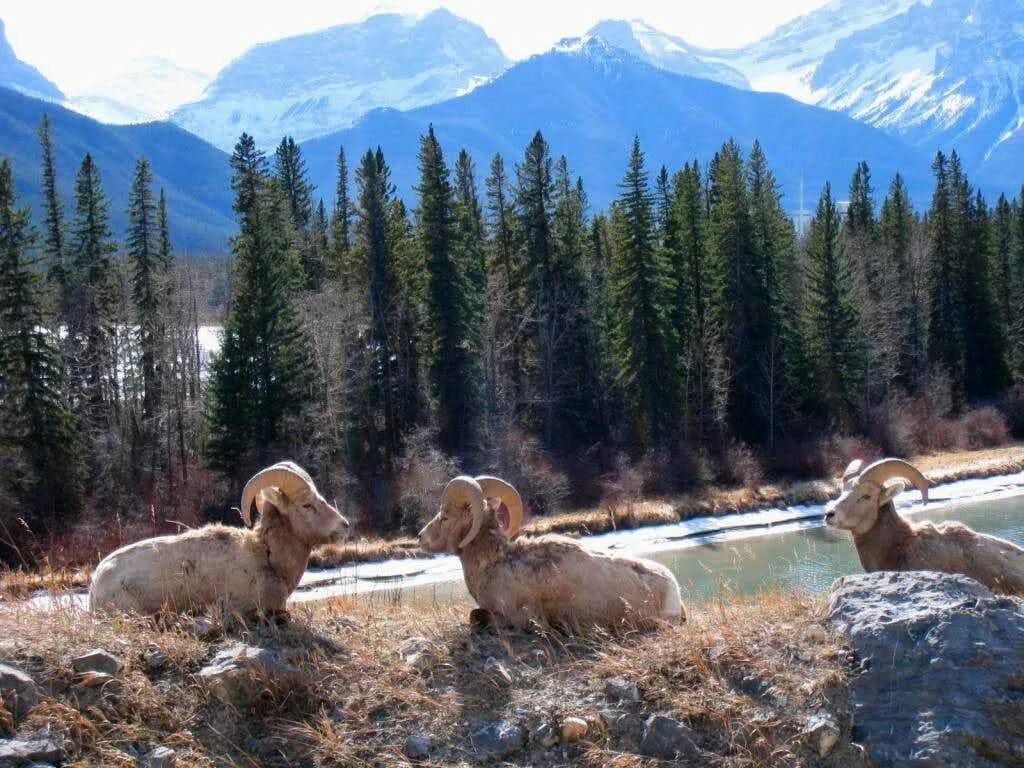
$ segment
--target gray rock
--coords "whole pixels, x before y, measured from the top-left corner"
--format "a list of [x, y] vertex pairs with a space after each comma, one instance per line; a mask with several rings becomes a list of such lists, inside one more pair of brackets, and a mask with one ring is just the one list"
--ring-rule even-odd
[[559, 733], [555, 726], [549, 722], [542, 723], [533, 733], [532, 737], [535, 742], [541, 746], [546, 748], [551, 746], [558, 742], [559, 738]]
[[4, 705], [16, 718], [20, 718], [28, 710], [37, 704], [39, 700], [39, 690], [37, 684], [28, 674], [17, 668], [4, 664], [0, 664], [0, 692]]
[[418, 671], [423, 671], [434, 665], [439, 655], [439, 651], [435, 643], [422, 636], [412, 636], [403, 641], [399, 647], [398, 652], [408, 666]]
[[432, 741], [429, 736], [422, 734], [411, 734], [406, 740], [403, 746], [403, 753], [407, 758], [415, 760], [421, 760], [429, 757], [432, 746]]
[[619, 677], [615, 677], [605, 680], [604, 687], [605, 694], [611, 701], [636, 702], [640, 701], [640, 693], [636, 683], [625, 678]]
[[504, 664], [493, 657], [488, 657], [485, 662], [483, 667], [484, 673], [488, 675], [498, 684], [502, 686], [508, 686], [512, 685], [513, 681], [512, 675]]
[[471, 741], [474, 748], [479, 752], [491, 757], [501, 758], [506, 757], [523, 748], [526, 741], [526, 735], [523, 729], [517, 724], [507, 720], [497, 720], [486, 725], [471, 734]]
[[215, 697], [226, 703], [239, 708], [247, 708], [268, 681], [280, 685], [287, 685], [298, 677], [299, 669], [284, 658], [280, 651], [241, 644], [237, 644], [215, 655], [210, 664], [201, 669], [198, 675]]
[[667, 760], [694, 760], [702, 753], [693, 740], [691, 729], [683, 723], [671, 717], [654, 714], [647, 719], [640, 744], [640, 753], [646, 756]]
[[16, 739], [0, 739], [0, 767], [5, 768], [26, 765], [39, 762], [55, 764], [60, 762], [63, 756], [63, 749], [57, 742], [49, 738], [39, 738], [30, 740]]
[[817, 752], [818, 756], [823, 759], [829, 755], [839, 740], [841, 733], [838, 725], [833, 717], [827, 714], [817, 714], [807, 719], [803, 733], [805, 743]]
[[153, 674], [161, 672], [165, 669], [167, 662], [167, 657], [163, 650], [155, 644], [150, 643], [143, 652], [142, 656], [147, 672]]
[[847, 635], [860, 672], [850, 686], [854, 725], [853, 740], [863, 745], [876, 765], [882, 766], [998, 766], [1024, 763], [1022, 664], [1024, 657], [1024, 600], [992, 594], [988, 589], [967, 577], [929, 572], [879, 572], [845, 577], [834, 582], [829, 598], [829, 616], [834, 625]]
[[204, 616], [196, 616], [189, 624], [188, 628], [191, 634], [200, 639], [206, 640], [215, 638], [219, 633], [220, 629], [218, 624], [211, 618]]
[[124, 664], [120, 658], [103, 649], [93, 649], [77, 657], [73, 658], [71, 664], [74, 672], [80, 675], [89, 672], [93, 672], [116, 676], [122, 671]]
[[140, 758], [139, 763], [139, 768], [173, 768], [176, 758], [176, 754], [174, 750], [165, 746], [160, 746]]

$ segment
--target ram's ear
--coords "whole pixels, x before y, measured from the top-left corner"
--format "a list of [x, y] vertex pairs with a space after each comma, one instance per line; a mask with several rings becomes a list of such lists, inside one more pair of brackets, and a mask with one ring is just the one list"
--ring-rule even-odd
[[908, 485], [902, 480], [896, 480], [882, 488], [879, 498], [879, 507], [893, 500], [894, 497], [905, 490]]
[[270, 507], [275, 508], [279, 513], [283, 513], [286, 505], [286, 499], [283, 493], [277, 487], [269, 487], [261, 490], [257, 498], [257, 508], [261, 516], [266, 515]]

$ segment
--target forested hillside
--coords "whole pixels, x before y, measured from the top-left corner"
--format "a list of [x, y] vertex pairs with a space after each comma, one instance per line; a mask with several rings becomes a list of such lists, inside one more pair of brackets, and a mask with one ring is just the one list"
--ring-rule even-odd
[[824, 475], [851, 453], [906, 453], [1005, 441], [1008, 427], [1021, 427], [1024, 343], [1024, 201], [1001, 198], [991, 204], [972, 188], [956, 155], [934, 157], [931, 206], [916, 210], [902, 176], [876, 179], [865, 162], [851, 165], [848, 189], [821, 186], [811, 220], [795, 225], [785, 213], [773, 164], [756, 141], [748, 154], [728, 139], [709, 157], [651, 168], [639, 139], [622, 148], [618, 197], [605, 209], [589, 203], [586, 178], [538, 131], [514, 162], [446, 153], [432, 128], [418, 139], [416, 197], [411, 208], [396, 194], [387, 154], [379, 148], [337, 148], [333, 207], [315, 201], [301, 147], [287, 137], [269, 158], [244, 134], [229, 161], [239, 235], [232, 240], [233, 270], [220, 351], [208, 372], [199, 369], [197, 309], [190, 274], [173, 257], [177, 217], [146, 159], [138, 158], [130, 188], [127, 229], [114, 230], [100, 162], [87, 153], [79, 164], [70, 216], [53, 185], [54, 136], [40, 127], [45, 214], [31, 223], [8, 160], [0, 168], [0, 454], [8, 557], [30, 557], [32, 534], [94, 551], [135, 535], [207, 516], [230, 518], [238, 487], [254, 469], [282, 456], [300, 461], [368, 532], [416, 528], [428, 512], [424, 501], [457, 469], [499, 471], [522, 488], [535, 515], [611, 492], [658, 493], [713, 482], [757, 484], [766, 475]]

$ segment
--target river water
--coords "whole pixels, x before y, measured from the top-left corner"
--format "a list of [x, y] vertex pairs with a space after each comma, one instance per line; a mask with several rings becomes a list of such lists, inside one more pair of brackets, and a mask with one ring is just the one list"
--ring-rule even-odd
[[[823, 505], [809, 505], [714, 517], [695, 518], [671, 525], [649, 527], [586, 537], [583, 541], [587, 547], [641, 555], [663, 562], [678, 577], [686, 602], [699, 602], [711, 595], [726, 592], [748, 594], [771, 588], [795, 588], [816, 592], [824, 591], [836, 577], [861, 571], [849, 534], [822, 526]], [[386, 561], [308, 572], [292, 600], [300, 602], [341, 595], [361, 595], [373, 601], [427, 603], [467, 598], [458, 559], [450, 555], [431, 558]], [[903, 493], [895, 499], [900, 513], [911, 519], [936, 521], [959, 520], [978, 531], [1006, 538], [1024, 546], [1024, 473], [997, 477], [962, 481], [932, 488], [932, 501], [925, 507], [916, 491]]]

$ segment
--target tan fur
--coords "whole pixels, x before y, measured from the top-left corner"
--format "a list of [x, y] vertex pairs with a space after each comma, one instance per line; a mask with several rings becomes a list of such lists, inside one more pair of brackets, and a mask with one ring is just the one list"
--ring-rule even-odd
[[120, 548], [103, 559], [94, 572], [90, 588], [90, 609], [154, 614], [162, 610], [194, 610], [217, 606], [242, 615], [258, 612], [281, 612], [304, 572], [312, 547], [348, 532], [349, 523], [312, 488], [288, 498], [273, 488], [274, 504], [262, 496], [257, 502], [261, 515], [254, 529], [209, 525], [177, 535], [147, 539]]
[[658, 619], [676, 620], [684, 618], [676, 579], [666, 567], [651, 561], [590, 551], [574, 540], [556, 535], [506, 540], [491, 510], [479, 534], [460, 552], [456, 545], [468, 528], [469, 509], [449, 510], [443, 509], [420, 533], [421, 546], [428, 551], [451, 551], [459, 554], [468, 590], [480, 606], [515, 626], [526, 628], [533, 623], [570, 629], [598, 626], [610, 627], [650, 623]]
[[866, 571], [891, 570], [928, 570], [968, 575], [998, 594], [1024, 595], [1024, 549], [1006, 540], [979, 533], [959, 522], [947, 522], [936, 525], [930, 522], [912, 523], [902, 518], [896, 511], [891, 498], [904, 488], [901, 482], [882, 488], [868, 481], [849, 480], [843, 493], [828, 509], [825, 520], [831, 526], [851, 531], [861, 564]]

